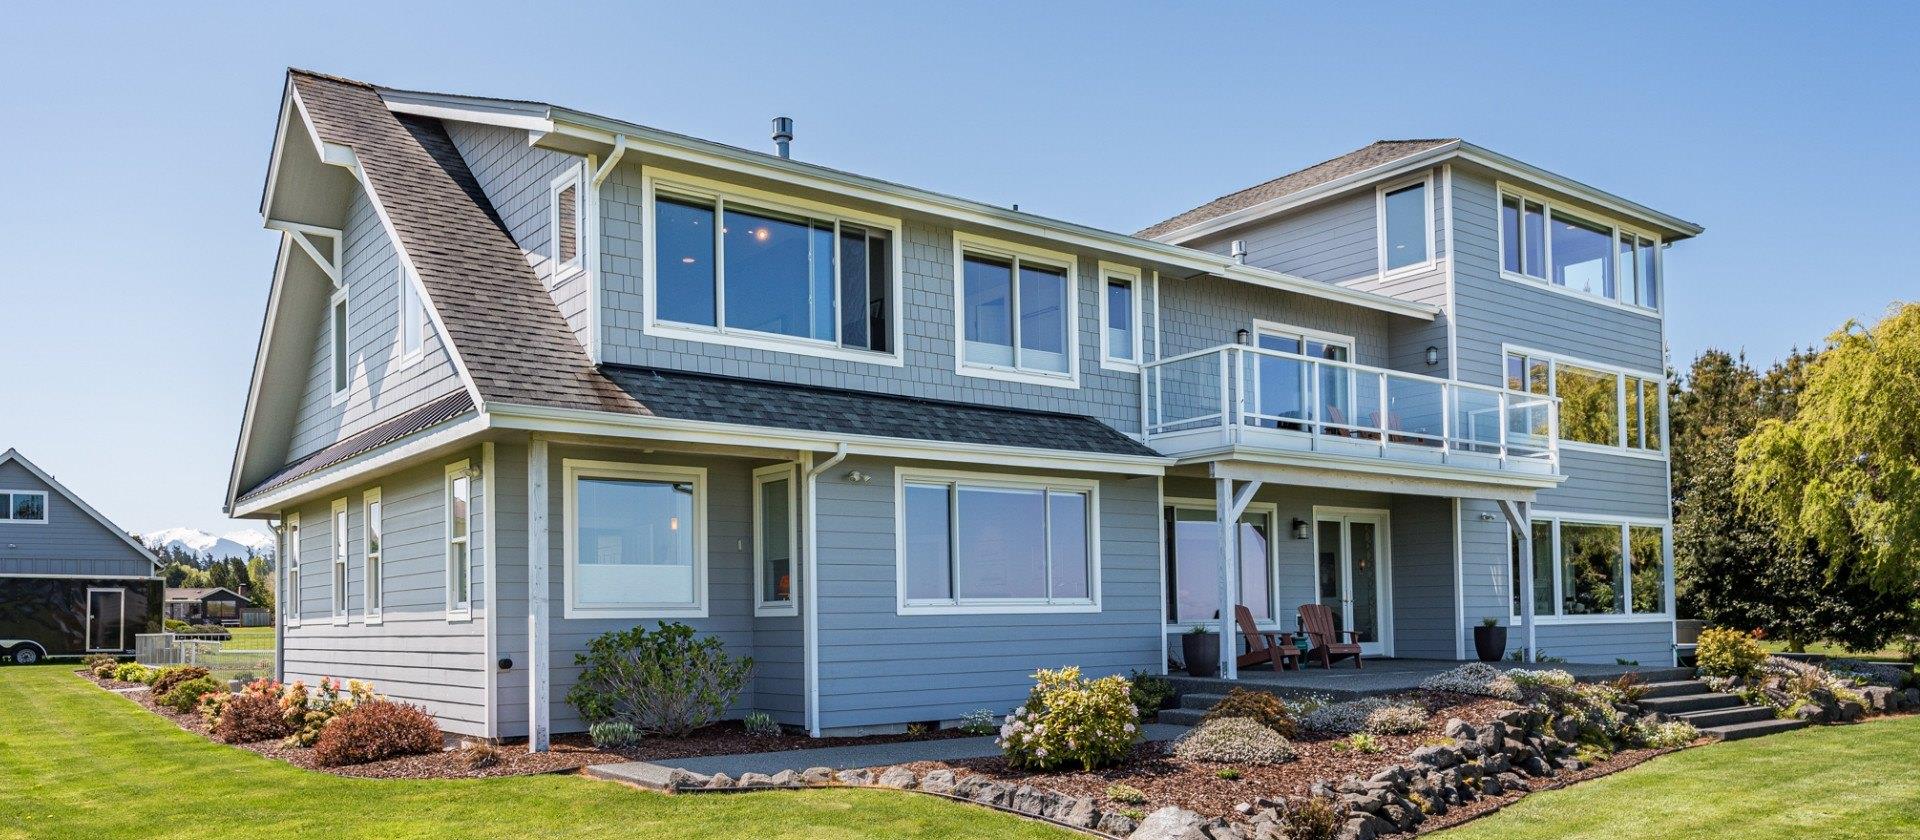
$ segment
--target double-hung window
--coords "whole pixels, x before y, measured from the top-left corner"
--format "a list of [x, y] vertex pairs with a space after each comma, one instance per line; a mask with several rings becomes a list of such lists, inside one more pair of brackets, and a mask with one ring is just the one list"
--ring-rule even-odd
[[278, 594], [287, 625], [291, 627], [299, 627], [301, 618], [301, 568], [300, 521], [297, 512], [286, 515], [284, 528], [286, 580], [285, 590]]
[[1143, 359], [1141, 317], [1142, 311], [1140, 273], [1133, 268], [1101, 263], [1101, 358], [1104, 365], [1124, 369], [1135, 369]]
[[1032, 249], [956, 234], [959, 332], [961, 337], [960, 370], [966, 374], [1070, 386], [1077, 384], [1077, 284], [1074, 258], [1069, 255]]
[[418, 285], [418, 279], [403, 262], [397, 271], [399, 340], [403, 363], [418, 357], [424, 345], [424, 337], [428, 329], [428, 319]]
[[900, 613], [956, 611], [991, 612], [1061, 611], [1096, 611], [1099, 582], [1097, 485], [1087, 481], [942, 473], [902, 470], [899, 477], [899, 546]]
[[581, 173], [578, 166], [573, 166], [550, 182], [550, 212], [549, 216], [550, 244], [548, 256], [552, 266], [550, 280], [557, 281], [582, 269], [584, 262], [586, 230], [585, 195], [581, 183]]
[[1500, 232], [1503, 275], [1515, 279], [1529, 279], [1643, 309], [1658, 311], [1660, 291], [1659, 239], [1596, 219], [1546, 200], [1503, 189], [1500, 195]]
[[349, 387], [351, 373], [349, 353], [350, 334], [349, 319], [349, 299], [347, 287], [342, 286], [332, 295], [329, 313], [331, 394], [333, 403], [338, 404], [346, 399]]
[[471, 617], [470, 554], [472, 483], [473, 479], [468, 461], [462, 461], [447, 467], [445, 482], [445, 524], [446, 602], [449, 619]]
[[739, 195], [712, 188], [651, 181], [651, 326], [663, 334], [895, 365], [897, 222], [818, 206], [795, 206], [771, 196]]
[[784, 464], [755, 470], [754, 477], [755, 614], [761, 616], [796, 615], [797, 550], [798, 542], [797, 492], [793, 465]]
[[707, 614], [706, 471], [702, 468], [611, 462], [566, 460], [564, 464], [565, 611], [568, 617], [646, 618], [665, 617], [703, 617]]
[[[1548, 618], [1575, 616], [1665, 616], [1667, 608], [1667, 526], [1664, 522], [1605, 519], [1570, 514], [1539, 517], [1531, 522], [1532, 557], [1523, 559], [1532, 565], [1534, 614]], [[1512, 543], [1510, 572], [1513, 592], [1513, 615], [1523, 614], [1522, 569], [1518, 539]]]
[[[1532, 351], [1509, 349], [1506, 353], [1506, 386], [1510, 390], [1560, 398], [1560, 440], [1574, 443], [1652, 453], [1663, 452], [1662, 430], [1664, 426], [1663, 379], [1646, 374], [1564, 359]], [[1527, 424], [1535, 435], [1547, 435], [1545, 409], [1525, 408], [1531, 415]]]
[[7, 522], [17, 524], [44, 524], [48, 521], [47, 502], [47, 493], [42, 491], [0, 490], [0, 522]]
[[382, 617], [383, 585], [383, 538], [384, 528], [382, 494], [378, 487], [365, 492], [363, 499], [362, 534], [363, 560], [363, 617], [368, 624], [378, 623]]
[[1381, 274], [1420, 270], [1430, 267], [1434, 261], [1434, 228], [1431, 177], [1424, 175], [1416, 180], [1381, 187], [1376, 191], [1379, 258]]
[[349, 548], [348, 541], [349, 532], [347, 499], [334, 500], [331, 507], [331, 587], [330, 591], [333, 621], [337, 624], [347, 623], [349, 616], [348, 569]]

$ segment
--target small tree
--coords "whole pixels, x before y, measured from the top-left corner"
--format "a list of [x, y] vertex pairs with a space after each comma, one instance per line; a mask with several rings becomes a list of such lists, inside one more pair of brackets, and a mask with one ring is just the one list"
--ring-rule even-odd
[[589, 642], [587, 653], [576, 655], [576, 664], [584, 666], [583, 674], [565, 698], [589, 724], [620, 720], [647, 734], [684, 735], [719, 718], [735, 699], [751, 674], [752, 658], [735, 660], [726, 654], [718, 638], [696, 638], [694, 629], [684, 624], [660, 622], [657, 632], [640, 627], [607, 633]]

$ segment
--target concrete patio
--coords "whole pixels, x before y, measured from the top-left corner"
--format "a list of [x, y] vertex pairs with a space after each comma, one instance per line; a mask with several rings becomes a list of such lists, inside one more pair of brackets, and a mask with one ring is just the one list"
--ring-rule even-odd
[[[1266, 666], [1239, 670], [1239, 680], [1191, 677], [1177, 671], [1168, 675], [1181, 694], [1224, 694], [1232, 687], [1256, 688], [1281, 696], [1325, 695], [1340, 699], [1414, 691], [1427, 678], [1467, 663], [1450, 660], [1372, 658], [1364, 660], [1363, 667], [1356, 670], [1351, 659], [1326, 670], [1315, 664], [1296, 671], [1275, 671]], [[1607, 664], [1494, 662], [1499, 669], [1564, 670], [1583, 681], [1612, 680], [1633, 672], [1647, 683], [1691, 678], [1693, 670], [1663, 665], [1649, 666]]]

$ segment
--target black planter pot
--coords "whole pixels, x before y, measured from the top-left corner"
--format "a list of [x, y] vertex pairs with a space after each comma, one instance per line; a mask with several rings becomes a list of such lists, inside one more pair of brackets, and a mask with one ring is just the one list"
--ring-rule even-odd
[[1209, 678], [1218, 675], [1220, 653], [1219, 636], [1215, 633], [1186, 633], [1181, 636], [1183, 656], [1188, 676]]
[[1499, 662], [1504, 658], [1507, 639], [1507, 628], [1502, 626], [1475, 626], [1474, 631], [1474, 643], [1479, 660], [1483, 662]]

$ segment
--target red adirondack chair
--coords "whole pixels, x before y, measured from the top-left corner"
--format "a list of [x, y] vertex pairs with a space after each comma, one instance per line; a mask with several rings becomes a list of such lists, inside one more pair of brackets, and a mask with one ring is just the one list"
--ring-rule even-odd
[[1333, 663], [1349, 657], [1353, 659], [1356, 669], [1361, 668], [1361, 649], [1356, 631], [1336, 631], [1332, 610], [1324, 604], [1302, 604], [1298, 610], [1310, 647], [1305, 656], [1307, 662], [1317, 657], [1325, 668], [1331, 668]]
[[1236, 622], [1248, 650], [1238, 655], [1236, 664], [1241, 668], [1263, 663], [1270, 663], [1275, 670], [1299, 670], [1299, 652], [1290, 633], [1258, 630], [1249, 609], [1243, 605], [1236, 605], [1235, 612]]

